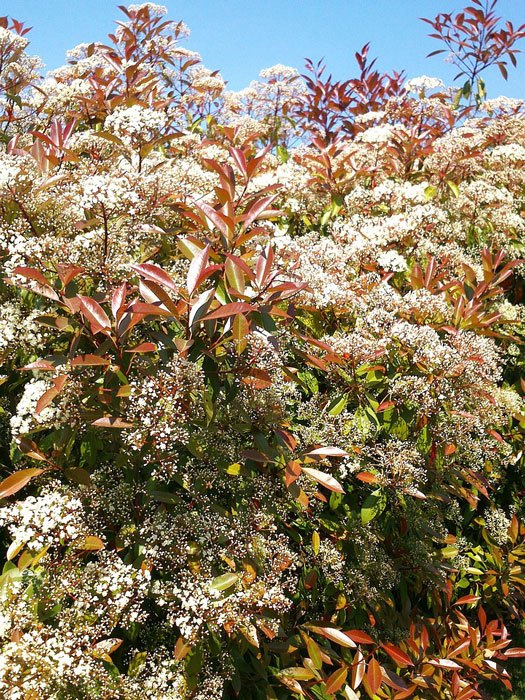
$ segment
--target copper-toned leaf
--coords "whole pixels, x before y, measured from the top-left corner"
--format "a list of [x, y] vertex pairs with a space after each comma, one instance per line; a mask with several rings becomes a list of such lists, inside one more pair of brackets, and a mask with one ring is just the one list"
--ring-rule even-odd
[[121, 283], [114, 291], [112, 295], [111, 302], [111, 306], [113, 317], [117, 320], [119, 320], [121, 315], [122, 315], [125, 304], [125, 301], [127, 293], [127, 286], [126, 282]]
[[176, 661], [180, 661], [185, 658], [191, 649], [191, 645], [185, 641], [181, 636], [177, 641], [175, 645], [174, 653], [174, 657]]
[[198, 286], [201, 275], [203, 271], [206, 267], [208, 262], [211, 247], [208, 243], [204, 249], [200, 251], [194, 256], [192, 261], [191, 261], [187, 275], [187, 279], [186, 283], [189, 294], [192, 295]]
[[458, 599], [454, 604], [455, 606], [465, 604], [475, 603], [481, 599], [481, 597], [480, 596], [472, 595], [467, 595]]
[[121, 429], [133, 427], [133, 424], [125, 421], [118, 417], [105, 416], [101, 418], [97, 419], [91, 423], [93, 426], [100, 427], [112, 428]]
[[109, 318], [98, 302], [91, 298], [86, 296], [78, 295], [77, 298], [80, 302], [80, 307], [83, 314], [90, 323], [92, 331], [95, 334], [102, 331], [107, 331], [112, 326]]
[[373, 656], [368, 665], [366, 674], [366, 678], [371, 691], [372, 695], [376, 695], [382, 683], [382, 672], [381, 667], [377, 660]]
[[141, 302], [135, 302], [128, 307], [128, 310], [135, 314], [146, 316], [161, 316], [168, 317], [173, 316], [173, 313], [159, 305], [149, 303]]
[[341, 630], [334, 627], [330, 627], [314, 625], [308, 625], [308, 628], [334, 642], [344, 647], [351, 648], [355, 648], [356, 644]]
[[225, 318], [239, 314], [247, 313], [253, 311], [254, 309], [251, 305], [245, 302], [235, 302], [233, 303], [228, 303], [222, 306], [205, 316], [203, 320], [207, 320]]
[[339, 493], [344, 493], [344, 490], [339, 482], [335, 478], [316, 469], [311, 468], [302, 466], [302, 471], [308, 475], [311, 478], [326, 488], [332, 491]]
[[63, 388], [67, 380], [67, 375], [62, 375], [57, 377], [52, 380], [53, 386], [49, 389], [41, 396], [36, 405], [35, 410], [35, 415], [39, 414], [53, 401], [55, 397], [59, 395]]
[[272, 268], [274, 260], [274, 251], [270, 244], [268, 244], [264, 252], [259, 257], [256, 264], [256, 283], [260, 288], [265, 283]]
[[88, 366], [103, 365], [107, 366], [110, 364], [110, 360], [96, 355], [90, 354], [85, 354], [75, 357], [71, 362], [71, 366]]
[[56, 367], [50, 361], [39, 359], [19, 369], [26, 370], [55, 371], [56, 371]]
[[367, 634], [361, 630], [357, 630], [353, 629], [354, 630], [345, 631], [345, 634], [349, 636], [353, 641], [359, 644], [371, 645], [375, 644], [374, 640]]
[[410, 657], [403, 651], [396, 646], [390, 643], [385, 643], [380, 645], [387, 653], [400, 667], [413, 666], [414, 664]]
[[331, 695], [337, 692], [345, 684], [348, 673], [348, 668], [341, 667], [335, 671], [326, 679], [325, 684], [325, 690], [326, 694]]
[[40, 450], [35, 442], [31, 440], [26, 436], [21, 436], [17, 441], [17, 445], [21, 452], [25, 455], [39, 461], [49, 461], [45, 455]]
[[271, 205], [279, 195], [277, 193], [254, 201], [249, 207], [242, 217], [243, 221], [243, 228], [248, 228], [255, 220], [265, 218], [272, 218], [281, 215], [279, 211], [271, 209]]
[[13, 274], [23, 276], [29, 279], [32, 279], [38, 282], [44, 286], [50, 286], [50, 284], [41, 271], [35, 268], [28, 267], [22, 266], [18, 266], [13, 270]]
[[356, 473], [356, 478], [361, 481], [365, 483], [371, 484], [375, 484], [379, 482], [377, 475], [370, 472], [361, 472], [357, 474]]
[[38, 468], [29, 468], [14, 473], [9, 476], [0, 483], [0, 498], [6, 498], [12, 495], [21, 489], [31, 481], [36, 476], [42, 473], [45, 470]]
[[517, 648], [509, 648], [507, 649], [503, 652], [506, 658], [525, 658], [525, 648], [521, 648], [515, 647]]
[[143, 342], [133, 348], [127, 350], [124, 352], [131, 353], [143, 353], [154, 352], [158, 349], [155, 343], [149, 342]]
[[172, 278], [159, 266], [149, 263], [131, 265], [132, 269], [136, 271], [146, 279], [151, 280], [176, 292], [178, 292], [178, 287]]

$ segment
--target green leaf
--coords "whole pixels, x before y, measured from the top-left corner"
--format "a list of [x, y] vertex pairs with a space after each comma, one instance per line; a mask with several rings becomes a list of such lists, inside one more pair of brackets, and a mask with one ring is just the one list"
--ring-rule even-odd
[[232, 586], [237, 583], [240, 578], [240, 574], [234, 573], [227, 573], [219, 576], [214, 579], [209, 587], [215, 590], [222, 591], [226, 590]]
[[386, 496], [381, 489], [377, 489], [365, 499], [361, 511], [361, 520], [363, 524], [366, 524], [372, 520], [383, 512], [387, 504]]
[[345, 408], [347, 404], [348, 399], [347, 395], [340, 396], [342, 397], [337, 397], [331, 402], [327, 409], [330, 416], [336, 416], [340, 414]]

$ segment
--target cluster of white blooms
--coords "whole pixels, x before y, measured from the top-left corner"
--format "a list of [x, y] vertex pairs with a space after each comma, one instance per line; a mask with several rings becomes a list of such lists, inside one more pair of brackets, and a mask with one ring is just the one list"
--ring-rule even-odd
[[31, 431], [39, 426], [58, 424], [64, 420], [63, 405], [47, 405], [40, 413], [35, 414], [36, 407], [39, 400], [52, 386], [51, 381], [46, 379], [37, 379], [33, 378], [26, 383], [21, 397], [17, 405], [16, 410], [10, 421], [10, 426], [13, 439], [17, 439], [20, 436]]
[[20, 350], [30, 351], [38, 346], [42, 346], [47, 335], [45, 328], [37, 322], [36, 318], [42, 315], [39, 311], [26, 309], [16, 300], [5, 300], [0, 308], [0, 356], [10, 355]]
[[387, 271], [398, 272], [404, 272], [407, 268], [407, 264], [405, 258], [396, 251], [394, 250], [387, 250], [378, 255], [377, 261], [382, 268]]
[[22, 85], [38, 79], [40, 70], [42, 69], [43, 65], [40, 59], [26, 54], [25, 51], [29, 43], [28, 39], [4, 27], [0, 27], [0, 55], [2, 56], [1, 75], [1, 79], [2, 85], [7, 85], [12, 88], [20, 84]]
[[107, 213], [107, 215], [114, 215], [116, 211], [125, 211], [129, 214], [133, 212], [133, 207], [139, 204], [140, 199], [138, 194], [134, 191], [130, 185], [129, 179], [125, 177], [116, 177], [112, 174], [102, 173], [85, 177], [80, 183], [81, 191], [79, 202], [80, 207], [88, 210], [99, 207], [103, 208]]
[[151, 2], [147, 2], [139, 4], [131, 4], [126, 7], [130, 13], [134, 12], [138, 12], [147, 8], [151, 16], [163, 16], [167, 14], [167, 8], [163, 5], [156, 4]]
[[185, 443], [189, 439], [188, 422], [197, 419], [203, 409], [191, 398], [201, 393], [204, 387], [202, 368], [182, 357], [176, 357], [166, 367], [160, 368], [153, 377], [139, 377], [132, 386], [129, 404], [129, 417], [137, 426], [126, 433], [126, 438], [132, 449], [139, 449], [147, 440], [159, 450], [164, 451], [174, 447], [178, 443]]
[[77, 629], [84, 627], [91, 633], [95, 635], [97, 627], [101, 634], [119, 624], [126, 626], [134, 622], [143, 621], [146, 615], [143, 605], [144, 598], [148, 594], [151, 584], [151, 575], [147, 569], [138, 569], [126, 563], [114, 552], [102, 551], [97, 554], [96, 560], [87, 562], [82, 568], [82, 584], [78, 585], [79, 571], [75, 569], [63, 572], [61, 585], [68, 591], [74, 592], [74, 597], [69, 607], [65, 608], [61, 616], [64, 624], [70, 624]]
[[525, 105], [525, 100], [503, 96], [499, 96], [499, 97], [486, 100], [481, 106], [483, 110], [490, 114], [494, 112], [512, 113], [523, 109]]
[[31, 496], [0, 509], [0, 524], [6, 526], [15, 545], [29, 545], [31, 549], [37, 550], [54, 545], [68, 544], [87, 535], [87, 530], [83, 517], [83, 503], [71, 493], [54, 488], [36, 497]]
[[485, 522], [485, 526], [490, 535], [498, 545], [502, 546], [506, 544], [508, 540], [508, 532], [511, 522], [511, 521], [502, 509], [496, 507], [485, 510], [483, 517]]
[[22, 157], [0, 152], [0, 196], [9, 195], [15, 188], [23, 190], [26, 185], [30, 183], [31, 178], [24, 166], [27, 166], [31, 161]]
[[123, 142], [129, 145], [142, 142], [147, 142], [162, 133], [166, 126], [166, 116], [164, 112], [139, 105], [131, 105], [133, 106], [118, 108], [106, 117], [104, 125], [107, 130], [122, 139]]
[[360, 132], [356, 138], [357, 142], [360, 142], [370, 144], [385, 144], [391, 141], [397, 130], [392, 125], [386, 124], [381, 124], [383, 125], [370, 126], [362, 132]]
[[[35, 618], [31, 625], [24, 617], [23, 590], [16, 582], [8, 585], [2, 601], [5, 620], [7, 610], [13, 637], [5, 640], [0, 655], [0, 690], [8, 700], [21, 700], [36, 694], [55, 699], [69, 693], [72, 688], [78, 689], [87, 697], [92, 697], [102, 689], [108, 697], [115, 697], [119, 683], [107, 670], [101, 661], [102, 647], [109, 631], [119, 624], [125, 626], [140, 619], [143, 600], [149, 589], [149, 572], [128, 566], [114, 553], [103, 552], [98, 554], [96, 560], [79, 569], [77, 564], [68, 569], [62, 568], [46, 583], [54, 604], [58, 609], [55, 628], [49, 628], [38, 622], [38, 614], [33, 605], [32, 614]], [[123, 694], [122, 697], [131, 698], [137, 696]]]
[[418, 93], [443, 88], [445, 87], [444, 82], [440, 79], [423, 75], [418, 77], [412, 78], [406, 81], [403, 87], [408, 92], [413, 92]]

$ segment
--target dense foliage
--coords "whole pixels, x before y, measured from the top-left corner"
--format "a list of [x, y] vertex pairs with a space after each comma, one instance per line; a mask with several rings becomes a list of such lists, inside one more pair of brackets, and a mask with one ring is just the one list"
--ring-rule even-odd
[[522, 372], [525, 181], [525, 102], [503, 98], [486, 101], [482, 69], [514, 59], [523, 28], [501, 27], [492, 4], [476, 0], [461, 15], [438, 15], [432, 29], [453, 53], [466, 82], [459, 92], [434, 79], [380, 74], [364, 49], [357, 54], [359, 77], [338, 83], [312, 62], [305, 76], [282, 65], [261, 72], [260, 80], [237, 94], [179, 43], [188, 31], [152, 2], [127, 8], [108, 44], [83, 44], [70, 51], [67, 65], [41, 78], [39, 60], [27, 54], [27, 31], [19, 21], [0, 20], [1, 147], [0, 198], [1, 303], [0, 308], [2, 509], [6, 561], [0, 581], [0, 694], [8, 700], [123, 699], [191, 700], [308, 698], [456, 700], [485, 697], [492, 680], [511, 688], [506, 661], [524, 655], [516, 641], [525, 598], [525, 541]]

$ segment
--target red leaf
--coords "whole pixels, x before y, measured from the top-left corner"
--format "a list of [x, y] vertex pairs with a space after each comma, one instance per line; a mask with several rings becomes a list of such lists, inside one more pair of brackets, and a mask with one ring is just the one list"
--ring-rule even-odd
[[56, 367], [50, 362], [46, 360], [41, 359], [24, 366], [20, 370], [31, 370], [52, 371], [56, 371]]
[[525, 648], [509, 648], [503, 652], [505, 656], [505, 657], [512, 658], [525, 658]]
[[106, 366], [110, 364], [110, 360], [101, 357], [93, 354], [83, 354], [74, 358], [71, 363], [71, 366], [85, 366], [106, 365]]
[[383, 412], [386, 411], [395, 406], [395, 403], [392, 401], [387, 401], [383, 402], [377, 407], [376, 412], [377, 413]]
[[150, 315], [171, 316], [174, 314], [159, 305], [141, 302], [135, 302], [128, 307], [128, 310], [135, 314], [138, 314], [146, 316]]
[[360, 630], [349, 630], [344, 633], [349, 636], [353, 641], [359, 644], [375, 644], [374, 640], [370, 636], [364, 632]]
[[115, 289], [112, 296], [111, 305], [113, 317], [117, 320], [122, 315], [126, 297], [127, 290], [127, 286], [126, 282], [124, 282]]
[[84, 272], [84, 268], [73, 265], [57, 265], [57, 269], [58, 275], [64, 287], [68, 285], [70, 281], [76, 277], [81, 273]]
[[142, 353], [153, 352], [157, 350], [157, 346], [151, 342], [143, 342], [133, 348], [127, 350], [124, 352], [131, 353]]
[[373, 656], [368, 665], [366, 676], [372, 695], [376, 695], [377, 692], [381, 686], [382, 682], [382, 674], [381, 667], [377, 660]]
[[106, 416], [96, 420], [91, 423], [93, 426], [111, 428], [115, 428], [120, 429], [133, 427], [133, 424], [127, 422], [122, 419], [117, 417]]
[[381, 646], [387, 653], [399, 666], [403, 667], [410, 666], [414, 666], [414, 664], [408, 655], [403, 651], [396, 646], [390, 643], [381, 644]]
[[249, 209], [245, 212], [241, 218], [244, 220], [243, 227], [245, 229], [258, 218], [266, 218], [279, 216], [282, 213], [276, 210], [270, 209], [271, 204], [273, 203], [278, 196], [278, 194], [274, 194], [255, 201], [250, 205]]
[[87, 318], [91, 325], [91, 331], [95, 334], [104, 330], [107, 334], [107, 330], [111, 328], [111, 322], [107, 315], [98, 302], [89, 297], [77, 295], [77, 298], [80, 302], [80, 307], [84, 316]]
[[50, 285], [49, 281], [45, 277], [39, 269], [29, 267], [19, 266], [14, 269], [13, 272], [14, 275], [20, 275], [25, 277], [29, 279], [33, 279], [43, 285], [49, 287]]
[[206, 247], [194, 256], [189, 267], [186, 284], [189, 294], [192, 295], [198, 285], [200, 277], [208, 262], [211, 247], [208, 243]]
[[454, 604], [455, 606], [465, 604], [474, 603], [480, 600], [480, 596], [472, 595], [467, 595], [458, 599]]
[[355, 648], [356, 644], [341, 630], [337, 628], [328, 627], [313, 625], [307, 625], [311, 630], [344, 647], [349, 648]]
[[62, 390], [65, 384], [67, 379], [67, 375], [62, 375], [52, 380], [54, 385], [42, 395], [38, 401], [35, 408], [35, 415], [40, 414], [54, 399]]
[[334, 672], [326, 679], [325, 684], [325, 690], [326, 694], [331, 695], [336, 693], [343, 685], [346, 681], [348, 670], [347, 668], [343, 668], [341, 667]]
[[356, 473], [356, 478], [361, 481], [365, 483], [372, 484], [378, 483], [379, 481], [378, 476], [370, 472], [362, 472], [357, 474]]
[[302, 471], [317, 482], [326, 488], [332, 491], [339, 493], [344, 493], [344, 490], [340, 484], [335, 478], [316, 469], [306, 467], [302, 467]]
[[215, 227], [228, 239], [229, 237], [229, 226], [228, 217], [221, 213], [206, 203], [198, 204], [196, 206]]
[[336, 447], [319, 447], [305, 454], [308, 456], [335, 457], [341, 457], [350, 455], [345, 451]]
[[236, 302], [225, 304], [209, 314], [203, 317], [203, 320], [209, 320], [229, 317], [235, 315], [253, 311], [255, 309], [251, 305], [245, 302]]
[[14, 473], [9, 476], [0, 483], [0, 498], [5, 498], [15, 493], [21, 489], [34, 477], [42, 473], [45, 470], [38, 468], [29, 468]]
[[173, 291], [178, 292], [178, 288], [173, 280], [163, 269], [156, 265], [149, 263], [131, 265], [132, 269], [138, 272], [146, 279], [153, 281], [170, 289]]
[[273, 249], [269, 243], [264, 252], [259, 257], [256, 264], [256, 282], [259, 287], [262, 287], [268, 276], [272, 267], [274, 260], [274, 254]]

